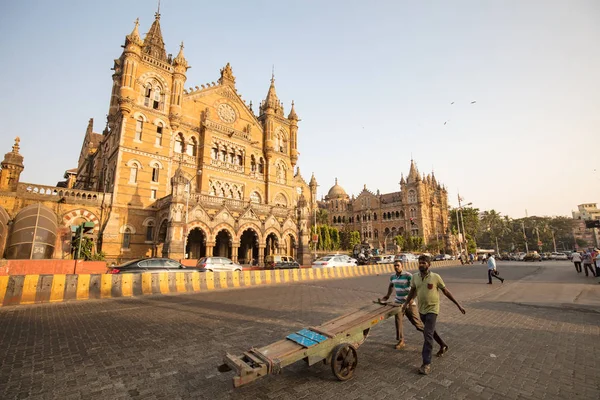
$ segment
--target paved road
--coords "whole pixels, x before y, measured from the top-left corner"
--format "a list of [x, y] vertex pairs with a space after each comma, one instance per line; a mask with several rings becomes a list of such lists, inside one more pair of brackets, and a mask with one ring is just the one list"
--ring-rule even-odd
[[299, 363], [285, 369], [281, 375], [266, 377], [250, 385], [234, 390], [231, 385], [232, 373], [219, 373], [216, 369], [226, 351], [238, 354], [252, 346], [259, 347], [281, 339], [290, 332], [309, 325], [316, 325], [341, 314], [361, 307], [385, 293], [388, 277], [380, 276], [196, 294], [11, 307], [0, 309], [0, 398], [61, 399], [300, 399], [472, 399], [598, 399], [600, 395], [600, 313], [596, 303], [600, 297], [600, 287], [595, 280], [577, 274], [567, 262], [500, 263], [499, 268], [507, 280], [504, 284], [486, 285], [486, 266], [478, 265], [441, 269], [441, 273], [450, 289], [466, 308], [467, 314], [462, 316], [451, 302], [444, 300], [438, 326], [439, 332], [451, 346], [449, 356], [434, 360], [432, 375], [417, 376], [422, 336], [407, 324], [407, 349], [394, 351], [394, 329], [392, 320], [377, 326], [359, 350], [359, 365], [353, 381], [343, 382], [335, 381], [327, 365], [310, 366]]

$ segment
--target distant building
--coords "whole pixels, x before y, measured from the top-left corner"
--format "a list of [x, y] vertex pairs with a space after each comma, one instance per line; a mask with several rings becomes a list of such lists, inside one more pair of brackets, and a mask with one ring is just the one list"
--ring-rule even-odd
[[422, 237], [425, 244], [438, 240], [440, 250], [450, 249], [447, 190], [436, 179], [433, 173], [427, 176], [420, 174], [412, 159], [407, 179], [402, 175], [400, 183], [400, 191], [383, 194], [370, 192], [366, 186], [356, 198], [350, 198], [344, 189], [336, 181], [318, 207], [327, 209], [330, 224], [340, 230], [346, 229], [359, 231], [363, 240], [367, 240], [372, 246], [389, 250], [393, 239], [397, 235]]
[[597, 203], [585, 203], [577, 206], [578, 210], [572, 212], [573, 219], [581, 221], [575, 225], [573, 233], [575, 239], [581, 239], [587, 241], [589, 246], [595, 245], [593, 246], [600, 247], [600, 230], [596, 228], [585, 228], [585, 221], [596, 220], [600, 220], [600, 210], [597, 206]]

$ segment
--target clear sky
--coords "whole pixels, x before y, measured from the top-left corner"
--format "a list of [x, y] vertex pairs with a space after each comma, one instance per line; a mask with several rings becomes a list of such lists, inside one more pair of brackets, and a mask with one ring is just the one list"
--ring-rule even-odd
[[[319, 183], [319, 197], [326, 194], [336, 178], [350, 195], [360, 193], [365, 183], [371, 191], [391, 192], [399, 190], [400, 173], [407, 175], [412, 155], [421, 172], [435, 171], [436, 178], [448, 187], [451, 205], [456, 205], [457, 192], [479, 209], [494, 209], [513, 218], [528, 215], [569, 215], [577, 204], [600, 201], [600, 2], [536, 0], [470, 1], [229, 1], [161, 0], [161, 26], [168, 53], [176, 54], [181, 40], [190, 66], [186, 88], [218, 80], [220, 68], [230, 61], [240, 93], [257, 107], [266, 94], [274, 64], [277, 92], [287, 111], [293, 99], [301, 121], [298, 135], [301, 173], [307, 181], [313, 171]], [[150, 0], [55, 1], [0, 1], [0, 90], [0, 113], [3, 123], [0, 139], [0, 155], [11, 150], [14, 136], [21, 136], [21, 152], [26, 166], [21, 181], [55, 186], [66, 170], [76, 167], [88, 118], [95, 118], [94, 131], [103, 131], [109, 100], [113, 59], [120, 57], [121, 46], [139, 16], [142, 37], [153, 21], [158, 2]]]

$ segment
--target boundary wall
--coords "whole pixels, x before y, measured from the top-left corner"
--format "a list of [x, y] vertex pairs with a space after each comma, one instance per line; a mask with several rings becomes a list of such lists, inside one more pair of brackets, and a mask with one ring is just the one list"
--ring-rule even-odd
[[[99, 299], [164, 294], [188, 293], [227, 289], [232, 289], [318, 280], [336, 279], [393, 273], [394, 269], [392, 264], [378, 264], [350, 267], [328, 268], [308, 268], [277, 270], [260, 270], [236, 272], [168, 272], [129, 274], [78, 274], [22, 275], [0, 276], [0, 306], [4, 306], [59, 302], [78, 300]], [[460, 260], [432, 262], [431, 269], [460, 265]], [[404, 270], [415, 271], [419, 268], [416, 262], [404, 263]]]

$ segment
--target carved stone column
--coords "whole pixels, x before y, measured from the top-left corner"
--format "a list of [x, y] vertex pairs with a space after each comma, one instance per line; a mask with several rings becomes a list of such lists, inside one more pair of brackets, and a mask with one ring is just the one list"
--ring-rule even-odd
[[234, 263], [238, 263], [238, 253], [240, 245], [240, 243], [234, 241], [232, 244], [232, 256], [231, 258]]
[[207, 241], [206, 244], [206, 256], [208, 257], [212, 257], [213, 255], [214, 248], [215, 244], [215, 242], [211, 242]]
[[259, 244], [258, 264], [260, 266], [264, 266], [264, 255], [266, 246], [263, 244]]

